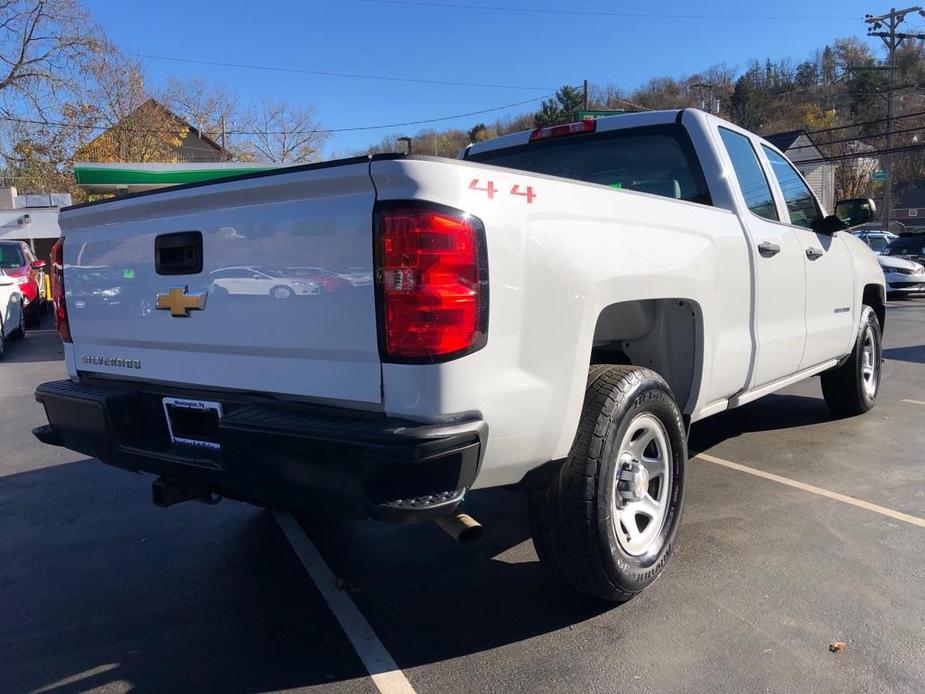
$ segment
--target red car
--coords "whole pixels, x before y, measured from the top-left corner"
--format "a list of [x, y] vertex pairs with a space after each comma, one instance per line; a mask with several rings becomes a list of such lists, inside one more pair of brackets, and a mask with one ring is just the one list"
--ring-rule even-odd
[[27, 324], [34, 326], [38, 323], [40, 315], [44, 314], [47, 309], [47, 302], [45, 273], [46, 261], [37, 259], [29, 245], [20, 241], [0, 241], [0, 272], [14, 278], [23, 297], [23, 305]]

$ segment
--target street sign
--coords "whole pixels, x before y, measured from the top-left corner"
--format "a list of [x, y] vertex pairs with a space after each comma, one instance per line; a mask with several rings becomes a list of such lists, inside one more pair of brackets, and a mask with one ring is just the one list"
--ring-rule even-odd
[[885, 182], [887, 178], [887, 172], [884, 170], [876, 170], [871, 173], [871, 181], [876, 182]]
[[627, 112], [624, 110], [578, 110], [577, 115], [579, 120], [595, 119], [608, 116], [619, 115]]

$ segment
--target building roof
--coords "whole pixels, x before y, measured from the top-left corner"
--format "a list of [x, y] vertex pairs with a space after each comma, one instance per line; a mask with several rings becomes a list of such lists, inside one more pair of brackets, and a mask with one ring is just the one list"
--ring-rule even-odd
[[802, 135], [806, 132], [802, 130], [793, 130], [765, 136], [764, 138], [783, 152], [786, 152], [796, 141]]
[[[132, 121], [144, 118], [145, 112], [155, 111], [166, 120], [173, 122], [181, 129], [186, 129], [188, 133], [183, 139], [188, 139], [190, 135], [200, 140], [215, 156], [216, 161], [222, 159], [224, 154], [222, 147], [206, 134], [153, 98], [149, 98], [121, 120], [115, 125], [103, 131], [89, 142], [83, 145], [75, 154], [75, 159], [94, 159], [94, 151], [100, 148], [112, 131], [119, 126], [130, 125]], [[179, 151], [182, 147], [182, 142], [175, 148]]]
[[787, 155], [793, 161], [797, 163], [801, 160], [829, 159], [824, 152], [820, 149], [805, 130], [799, 129], [764, 136], [764, 138]]

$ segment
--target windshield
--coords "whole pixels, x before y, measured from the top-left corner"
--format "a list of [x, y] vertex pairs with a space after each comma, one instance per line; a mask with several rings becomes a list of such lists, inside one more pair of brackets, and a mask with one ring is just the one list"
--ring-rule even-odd
[[887, 248], [887, 255], [925, 255], [925, 234], [917, 234], [913, 236], [907, 236], [898, 238], [891, 242]]
[[0, 244], [0, 269], [12, 269], [21, 267], [25, 262], [21, 249], [18, 245], [10, 244]]
[[531, 143], [524, 145], [472, 154], [468, 160], [599, 184], [619, 189], [624, 188], [697, 203], [711, 204], [710, 196], [698, 162], [691, 147], [685, 130], [679, 126], [657, 126], [604, 132], [597, 135], [579, 135]]

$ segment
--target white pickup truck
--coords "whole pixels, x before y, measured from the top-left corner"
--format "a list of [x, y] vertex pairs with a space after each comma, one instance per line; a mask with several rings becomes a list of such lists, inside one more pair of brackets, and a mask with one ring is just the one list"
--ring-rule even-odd
[[885, 308], [883, 274], [870, 250], [823, 210], [800, 175], [776, 148], [751, 133], [695, 109], [635, 114], [545, 128], [471, 145], [456, 159], [393, 155], [353, 158], [167, 189], [69, 207], [60, 214], [64, 236], [53, 256], [56, 312], [69, 378], [37, 387], [50, 424], [34, 431], [40, 441], [73, 449], [119, 467], [158, 475], [153, 497], [159, 505], [227, 497], [317, 514], [404, 521], [452, 517], [469, 490], [503, 486], [526, 490], [537, 553], [567, 585], [600, 599], [624, 601], [656, 579], [668, 559], [682, 513], [687, 469], [686, 433], [691, 423], [819, 374], [826, 402], [839, 413], [860, 414], [873, 405], [878, 393]]

